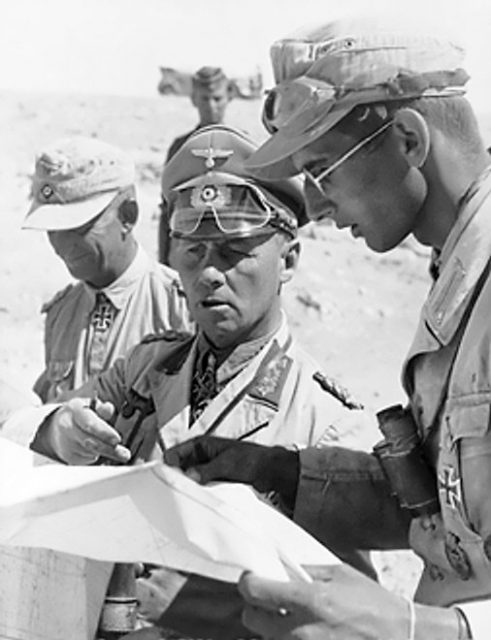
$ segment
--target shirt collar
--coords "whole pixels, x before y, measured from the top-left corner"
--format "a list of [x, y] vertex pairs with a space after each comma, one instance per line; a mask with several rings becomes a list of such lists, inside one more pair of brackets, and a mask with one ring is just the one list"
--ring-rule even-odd
[[289, 333], [287, 325], [286, 316], [282, 310], [281, 315], [280, 324], [272, 331], [267, 334], [256, 339], [241, 343], [234, 347], [220, 350], [213, 346], [207, 338], [204, 333], [200, 331], [198, 335], [197, 352], [197, 360], [200, 359], [205, 352], [210, 349], [216, 354], [218, 366], [217, 373], [217, 380], [219, 384], [224, 384], [236, 375], [268, 344], [275, 338], [282, 347], [289, 337]]
[[455, 333], [479, 278], [487, 264], [491, 255], [491, 167], [487, 167], [481, 176], [472, 185], [461, 201], [461, 207], [456, 221], [443, 247], [438, 260], [439, 275], [429, 295], [423, 311], [427, 323], [434, 334], [442, 344], [447, 344]]

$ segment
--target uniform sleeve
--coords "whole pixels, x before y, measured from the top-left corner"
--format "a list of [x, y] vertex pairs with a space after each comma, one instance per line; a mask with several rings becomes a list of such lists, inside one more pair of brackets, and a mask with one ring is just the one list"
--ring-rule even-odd
[[43, 371], [36, 380], [33, 386], [33, 390], [40, 398], [43, 403], [47, 402], [50, 383], [48, 376], [47, 368], [50, 357], [52, 346], [52, 315], [48, 311], [45, 319], [44, 336], [44, 359], [45, 367]]
[[[40, 407], [31, 406], [20, 409], [12, 414], [5, 422], [0, 430], [0, 434], [4, 437], [23, 446], [29, 446], [36, 437], [37, 433], [45, 421], [59, 406], [59, 404], [46, 404]], [[49, 455], [43, 449], [33, 447], [33, 450], [44, 455]]]
[[387, 550], [409, 548], [408, 538], [410, 519], [409, 514], [400, 508], [395, 498], [391, 495], [389, 486], [377, 459], [368, 453], [333, 446], [329, 447], [304, 449], [300, 453], [301, 470], [294, 513], [294, 521], [328, 547], [339, 547], [339, 540], [343, 540], [347, 548]]

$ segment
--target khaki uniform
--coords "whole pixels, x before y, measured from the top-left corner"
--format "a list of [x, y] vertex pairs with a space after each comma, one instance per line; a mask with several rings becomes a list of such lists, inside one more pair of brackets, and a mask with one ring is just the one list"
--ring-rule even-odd
[[[115, 282], [101, 290], [109, 299], [116, 309], [114, 320], [110, 328], [102, 357], [101, 369], [108, 368], [146, 335], [171, 329], [185, 330], [190, 328], [185, 300], [179, 286], [177, 276], [174, 271], [150, 259], [140, 247], [133, 263]], [[55, 296], [42, 310], [46, 313], [45, 332], [45, 369], [34, 385], [34, 390], [44, 402], [58, 401], [68, 392], [86, 383], [91, 377], [88, 364], [92, 342], [91, 314], [94, 308], [96, 291], [84, 283], [80, 282], [66, 288]]]
[[[190, 394], [192, 374], [200, 336], [188, 337], [165, 334], [148, 338], [91, 383], [90, 392], [95, 391], [100, 401], [110, 401], [116, 408], [115, 428], [122, 436], [122, 441], [133, 453], [132, 461], [162, 459], [162, 450], [190, 438], [205, 434], [241, 439], [262, 444], [303, 448], [310, 446], [322, 447], [329, 445], [359, 446], [359, 427], [362, 419], [371, 427], [371, 417], [359, 411], [351, 411], [344, 407], [342, 394], [326, 392], [312, 377], [319, 369], [316, 362], [294, 343], [284, 318], [281, 327], [258, 352], [250, 357], [237, 375], [228, 381], [195, 422], [190, 425]], [[331, 549], [359, 569], [374, 575], [366, 555], [344, 546], [342, 537], [331, 543]], [[48, 456], [54, 455], [45, 444], [41, 428], [31, 446], [35, 451]], [[243, 358], [252, 345], [245, 343], [234, 350], [227, 360]], [[75, 395], [85, 395], [83, 387]]]
[[[491, 598], [491, 440], [490, 427], [491, 389], [491, 281], [489, 277], [489, 264], [491, 253], [491, 177], [488, 172], [471, 191], [441, 254], [439, 274], [423, 308], [419, 326], [404, 368], [403, 377], [411, 408], [437, 479], [441, 514], [410, 520], [397, 506], [374, 456], [334, 450], [302, 452], [302, 472], [294, 519], [327, 542], [331, 531], [341, 528], [353, 533], [351, 542], [361, 548], [395, 548], [410, 545], [426, 564], [415, 597], [421, 603], [446, 606]], [[473, 604], [461, 607], [469, 617], [475, 637], [479, 637], [481, 615], [472, 616]], [[353, 505], [353, 514], [338, 512], [341, 496]]]
[[[317, 446], [339, 442], [348, 444], [351, 436], [349, 425], [354, 422], [353, 413], [347, 410], [341, 400], [325, 391], [311, 378], [319, 367], [291, 338], [285, 320], [282, 326], [257, 354], [252, 355], [238, 373], [228, 381], [195, 422], [189, 425], [191, 381], [199, 338], [177, 339], [165, 334], [161, 337], [150, 338], [130, 352], [126, 358], [120, 359], [112, 369], [101, 374], [95, 384], [95, 390], [102, 401], [110, 400], [115, 406], [119, 414], [114, 427], [127, 438], [137, 422], [141, 422], [131, 449], [144, 459], [163, 457], [159, 446], [167, 448], [187, 439], [208, 433], [219, 436], [244, 439], [268, 445], [279, 444], [298, 447]], [[247, 343], [238, 346], [227, 359], [238, 359], [248, 348]]]

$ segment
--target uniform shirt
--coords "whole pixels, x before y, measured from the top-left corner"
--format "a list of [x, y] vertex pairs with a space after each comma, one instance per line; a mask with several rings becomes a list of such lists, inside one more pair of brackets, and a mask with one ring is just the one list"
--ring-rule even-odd
[[[327, 543], [334, 527], [347, 531], [352, 543], [361, 548], [399, 548], [410, 545], [424, 561], [424, 570], [414, 598], [421, 603], [440, 606], [458, 605], [467, 614], [474, 640], [488, 639], [491, 607], [491, 279], [489, 274], [491, 251], [491, 176], [489, 168], [466, 195], [457, 220], [438, 258], [438, 276], [423, 307], [419, 325], [403, 371], [403, 379], [412, 412], [425, 448], [426, 457], [434, 471], [441, 512], [435, 515], [411, 519], [398, 506], [374, 456], [347, 452], [305, 450], [301, 455], [302, 468], [295, 512], [295, 520]], [[341, 497], [353, 505], [352, 514], [339, 512]], [[363, 530], [357, 525], [363, 519]]]
[[150, 259], [140, 246], [132, 263], [118, 279], [103, 289], [97, 290], [82, 282], [69, 286], [55, 296], [53, 300], [42, 308], [46, 314], [45, 329], [45, 369], [34, 385], [34, 390], [44, 402], [58, 401], [68, 392], [84, 384], [92, 377], [89, 368], [90, 350], [93, 346], [91, 316], [95, 304], [97, 291], [103, 292], [115, 308], [114, 318], [108, 333], [102, 365], [103, 370], [108, 368], [146, 335], [172, 329], [189, 331], [190, 327], [185, 299], [179, 285], [177, 275], [173, 270]]

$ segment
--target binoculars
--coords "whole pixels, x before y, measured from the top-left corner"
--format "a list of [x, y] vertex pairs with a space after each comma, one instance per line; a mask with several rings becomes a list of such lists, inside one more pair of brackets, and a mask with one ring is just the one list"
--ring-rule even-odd
[[377, 457], [390, 484], [393, 493], [397, 498], [401, 507], [409, 510], [414, 517], [427, 516], [436, 513], [440, 510], [435, 472], [426, 458], [417, 426], [409, 409], [405, 408], [400, 405], [394, 405], [377, 413], [379, 428], [384, 436], [383, 440], [374, 446], [373, 451]]

